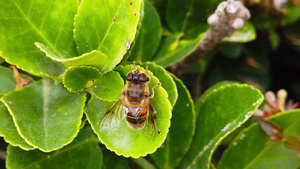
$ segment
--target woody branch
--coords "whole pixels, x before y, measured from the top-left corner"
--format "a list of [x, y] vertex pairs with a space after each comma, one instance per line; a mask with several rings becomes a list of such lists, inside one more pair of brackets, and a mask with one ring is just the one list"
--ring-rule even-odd
[[240, 1], [228, 0], [227, 1], [221, 2], [218, 6], [215, 12], [209, 17], [207, 21], [210, 27], [206, 32], [203, 39], [194, 52], [180, 62], [171, 66], [169, 70], [178, 76], [182, 75], [192, 67], [195, 63], [201, 59], [219, 43], [220, 43], [223, 38], [227, 36], [231, 36], [235, 30], [242, 28], [246, 20], [250, 19], [250, 12]]

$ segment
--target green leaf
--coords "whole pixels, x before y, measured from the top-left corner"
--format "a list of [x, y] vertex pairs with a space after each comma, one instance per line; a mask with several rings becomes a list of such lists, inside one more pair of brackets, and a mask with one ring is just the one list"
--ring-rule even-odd
[[12, 117], [5, 106], [1, 101], [0, 103], [0, 136], [4, 137], [4, 140], [11, 145], [15, 146], [19, 146], [21, 148], [25, 150], [29, 150], [34, 148], [33, 147], [27, 144], [25, 141], [19, 134], [16, 127], [15, 126]]
[[[218, 5], [223, 0], [212, 0], [208, 1], [194, 0], [169, 0], [167, 5], [166, 14], [167, 23], [173, 32], [186, 32], [204, 23], [206, 23], [208, 16], [212, 14]], [[199, 30], [198, 34], [202, 31], [200, 30]]]
[[157, 49], [161, 38], [161, 35], [162, 31], [160, 18], [155, 8], [146, 0], [145, 2], [144, 17], [141, 23], [141, 27], [139, 31], [139, 33], [134, 43], [136, 43], [131, 51], [130, 60], [135, 61], [147, 61], [151, 60]]
[[103, 164], [102, 169], [130, 169], [130, 168], [126, 159], [127, 158], [125, 158], [118, 156], [112, 152], [111, 152], [105, 148], [102, 149], [103, 155]]
[[70, 58], [61, 58], [53, 53], [48, 47], [41, 43], [37, 42], [35, 42], [36, 47], [38, 47], [41, 51], [45, 53], [47, 57], [51, 58], [51, 59], [62, 63], [66, 66], [74, 66], [87, 65], [94, 66], [100, 69], [102, 69], [104, 66], [107, 59], [107, 56], [101, 52], [96, 50], [94, 50], [88, 53], [82, 54], [81, 56]]
[[164, 67], [168, 67], [180, 61], [186, 57], [194, 51], [199, 43], [200, 43], [203, 37], [203, 34], [200, 34], [196, 39], [190, 40], [180, 40], [183, 34], [181, 33], [176, 33], [164, 39], [158, 52], [153, 60], [153, 62], [160, 65]]
[[[99, 98], [103, 100], [110, 101], [115, 101], [120, 95], [121, 94], [124, 87], [123, 86], [124, 82], [119, 73], [114, 71], [110, 71], [101, 76], [102, 77], [96, 80], [95, 80], [93, 88], [90, 88], [92, 89], [87, 91], [94, 93], [92, 94], [94, 94]], [[113, 86], [113, 90], [111, 90], [112, 88]]]
[[48, 152], [58, 149], [71, 142], [78, 133], [81, 122], [81, 118], [83, 114], [83, 109], [86, 98], [85, 93], [70, 94], [62, 85], [55, 85], [53, 81], [49, 79], [43, 79], [43, 80], [34, 82], [29, 85], [19, 89], [4, 96], [2, 100], [8, 109], [11, 115], [20, 135], [25, 139], [27, 143], [43, 151]]
[[288, 7], [288, 9], [286, 13], [282, 16], [281, 25], [285, 25], [292, 24], [299, 20], [300, 16], [300, 4], [298, 3], [299, 4]]
[[72, 66], [67, 69], [64, 74], [63, 79], [64, 86], [71, 92], [78, 92], [83, 90], [88, 82], [92, 80], [94, 80], [100, 78], [100, 71], [97, 69], [93, 67], [85, 66]]
[[[173, 108], [176, 102], [178, 97], [178, 93], [175, 81], [173, 79], [171, 76], [162, 66], [154, 64], [155, 63], [149, 63], [148, 68], [153, 74], [156, 77], [160, 80], [162, 87], [166, 90], [168, 94], [168, 98]], [[142, 64], [143, 67], [146, 67], [146, 63]]]
[[242, 54], [244, 47], [243, 49], [243, 44], [239, 43], [222, 43], [218, 45], [218, 48], [219, 52], [220, 52], [225, 56], [229, 58], [235, 59], [240, 57]]
[[[124, 118], [116, 127], [111, 130], [99, 131], [99, 123], [102, 117], [114, 102], [110, 102], [102, 100], [93, 95], [88, 103], [86, 110], [86, 114], [88, 119], [91, 124], [93, 130], [98, 136], [101, 141], [109, 150], [113, 151], [117, 154], [127, 157], [132, 156], [130, 157], [137, 158], [155, 152], [158, 147], [160, 147], [166, 138], [170, 125], [171, 111], [171, 106], [168, 100], [166, 91], [160, 86], [155, 88], [155, 95], [153, 99], [150, 99], [151, 103], [157, 112], [157, 117], [155, 121], [161, 132], [159, 136], [156, 130], [154, 131], [155, 137], [145, 134], [144, 132], [149, 126], [143, 129], [139, 130], [134, 130], [130, 128], [127, 124]], [[133, 70], [133, 66], [124, 66], [126, 67], [119, 66], [117, 70], [119, 71], [122, 77], [126, 75], [129, 71]], [[150, 70], [151, 80], [149, 84], [149, 89], [158, 84], [158, 79], [151, 74]], [[139, 69], [141, 67], [135, 66]], [[115, 90], [112, 87], [111, 90]], [[149, 94], [152, 94], [151, 90]]]
[[244, 26], [242, 28], [235, 31], [234, 32], [230, 37], [226, 37], [221, 40], [224, 42], [234, 42], [243, 43], [252, 41], [256, 39], [256, 30], [253, 24], [249, 22], [245, 22]]
[[185, 154], [188, 150], [190, 145], [191, 144], [195, 129], [196, 115], [194, 111], [194, 105], [190, 95], [187, 89], [181, 81], [174, 76], [172, 77], [176, 83], [178, 90], [178, 100], [173, 108], [172, 115], [172, 120], [171, 118], [172, 125], [166, 140], [161, 148], [158, 149], [155, 153], [151, 155], [155, 162], [161, 169], [170, 168], [175, 168], [179, 163]]
[[[223, 155], [220, 161], [218, 168], [228, 168], [232, 169], [241, 168], [271, 168], [275, 169], [288, 168], [297, 168], [298, 159], [297, 156], [297, 151], [288, 149], [284, 146], [283, 142], [273, 145], [266, 145], [266, 144], [270, 138], [259, 126], [256, 122], [249, 127], [243, 130], [233, 141]], [[283, 135], [286, 137], [291, 136], [295, 136], [300, 139], [299, 127], [300, 129], [300, 109], [278, 114], [268, 119], [272, 121], [284, 129]], [[233, 164], [230, 159], [234, 159], [235, 161]], [[243, 151], [243, 155], [239, 154]]]
[[49, 153], [45, 153], [38, 150], [26, 151], [10, 145], [8, 147], [8, 154], [6, 163], [8, 169], [21, 169], [19, 168], [41, 169], [39, 168], [48, 169], [58, 168], [65, 169], [81, 169], [85, 168], [92, 169], [97, 169], [101, 168], [103, 160], [102, 159], [102, 153], [100, 148], [98, 145], [98, 141], [96, 137], [90, 134], [86, 131], [82, 130], [74, 140], [71, 144], [57, 151]]
[[78, 14], [75, 18], [75, 24], [74, 37], [80, 54], [88, 53], [94, 50], [98, 50], [109, 56], [103, 69], [104, 72], [110, 70], [118, 64], [126, 53], [126, 46], [130, 45], [134, 39], [136, 32], [136, 28], [138, 24], [139, 18], [139, 12], [141, 4], [140, 0], [125, 1], [123, 0], [112, 0], [108, 1], [104, 0], [82, 0], [79, 8], [78, 9]]
[[11, 91], [15, 90], [16, 84], [16, 83], [13, 77], [13, 73], [12, 69], [6, 67], [0, 66], [0, 94], [6, 93]]
[[52, 60], [46, 57], [45, 54], [35, 47], [34, 42], [40, 42], [48, 46], [57, 55], [62, 58], [69, 58], [73, 56], [77, 56], [76, 45], [73, 39], [73, 23], [74, 17], [77, 11], [78, 1], [76, 0], [69, 0], [63, 1], [57, 0], [41, 1], [27, 0], [29, 1], [15, 0], [8, 0], [0, 6], [0, 53], [1, 57], [5, 58], [7, 62], [38, 76], [56, 77], [63, 73], [65, 68], [63, 64]]
[[0, 64], [4, 63], [5, 61], [0, 55]]
[[220, 87], [216, 89], [208, 91], [209, 93], [204, 94], [197, 103], [196, 108], [197, 115], [195, 135], [189, 151], [183, 159], [180, 165], [180, 168], [208, 168], [212, 154], [217, 147], [224, 138], [235, 129], [239, 127], [242, 124], [252, 115], [254, 110], [260, 105], [263, 99], [263, 95], [256, 89], [253, 89], [251, 86], [235, 84], [229, 84]]

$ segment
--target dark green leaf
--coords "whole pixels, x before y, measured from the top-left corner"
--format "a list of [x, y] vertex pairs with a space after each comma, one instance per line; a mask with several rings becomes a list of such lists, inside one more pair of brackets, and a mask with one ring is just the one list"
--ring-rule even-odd
[[86, 168], [91, 169], [100, 169], [102, 165], [102, 154], [101, 150], [98, 145], [98, 141], [96, 137], [91, 135], [86, 131], [82, 130], [74, 140], [71, 144], [57, 151], [49, 153], [45, 153], [38, 150], [26, 151], [12, 146], [8, 146], [7, 167], [9, 169], [23, 169], [27, 168], [34, 169], [52, 169], [56, 168], [67, 169], [82, 169]]
[[83, 90], [88, 82], [92, 80], [99, 79], [101, 75], [99, 70], [93, 67], [83, 66], [72, 66], [67, 69], [64, 74], [63, 79], [64, 86], [71, 92], [78, 92]]
[[170, 36], [163, 40], [163, 41], [158, 52], [153, 60], [156, 64], [162, 65], [163, 67], [167, 67], [180, 61], [186, 57], [194, 51], [199, 43], [200, 43], [203, 37], [203, 34], [200, 34], [196, 39], [190, 40], [180, 40], [183, 34], [181, 33], [177, 33]]
[[254, 110], [262, 103], [263, 96], [257, 89], [253, 89], [251, 86], [235, 84], [229, 84], [220, 87], [214, 90], [207, 91], [210, 92], [203, 95], [197, 103], [196, 108], [197, 115], [195, 135], [189, 151], [183, 159], [181, 163], [180, 168], [208, 168], [212, 154], [220, 142], [230, 133], [237, 128], [242, 124], [252, 115]]
[[0, 136], [4, 137], [4, 140], [11, 145], [15, 146], [19, 146], [21, 148], [25, 150], [29, 150], [34, 148], [33, 147], [27, 144], [23, 138], [22, 138], [18, 132], [16, 126], [15, 128], [14, 122], [12, 118], [4, 104], [1, 101], [0, 103]]
[[282, 18], [281, 24], [284, 25], [292, 24], [293, 23], [297, 21], [298, 19], [299, 21], [300, 15], [300, 5], [299, 3], [296, 5], [294, 5], [290, 7], [289, 8], [287, 11], [288, 12], [284, 14]]
[[141, 24], [141, 29], [140, 27], [139, 33], [135, 41], [135, 45], [131, 51], [130, 60], [135, 61], [147, 61], [151, 60], [158, 47], [161, 37], [161, 32], [162, 32], [160, 20], [159, 16], [154, 7], [146, 0], [145, 3], [145, 11], [144, 17]]
[[40, 42], [46, 45], [57, 55], [62, 58], [69, 58], [77, 55], [76, 45], [73, 39], [73, 25], [74, 17], [77, 11], [78, 1], [76, 0], [69, 0], [63, 1], [57, 0], [41, 1], [27, 0], [29, 1], [15, 0], [8, 0], [0, 6], [0, 49], [1, 57], [5, 58], [8, 63], [16, 65], [20, 68], [38, 76], [56, 77], [63, 73], [64, 69], [64, 65], [58, 62], [52, 60], [46, 57], [45, 54], [35, 47], [34, 42]]
[[103, 155], [103, 164], [102, 169], [130, 169], [130, 168], [126, 159], [127, 158], [121, 157], [119, 156], [112, 152], [111, 152], [105, 148], [102, 149]]
[[172, 120], [171, 118], [172, 125], [166, 140], [160, 149], [158, 149], [155, 153], [151, 155], [155, 162], [161, 169], [170, 168], [175, 168], [181, 160], [187, 151], [192, 141], [192, 138], [194, 134], [195, 128], [195, 124], [196, 116], [194, 110], [194, 105], [190, 95], [188, 91], [182, 82], [174, 76], [172, 77], [176, 83], [178, 91], [178, 98], [172, 112]]
[[81, 122], [81, 118], [83, 114], [83, 109], [86, 98], [85, 93], [80, 93], [74, 94], [70, 93], [61, 85], [55, 85], [53, 81], [49, 79], [43, 79], [43, 80], [31, 83], [31, 84], [13, 92], [11, 92], [3, 97], [2, 100], [8, 109], [13, 118], [13, 120], [21, 136], [25, 139], [27, 143], [46, 152], [58, 149], [71, 142], [78, 133]]
[[[258, 124], [253, 124], [241, 132], [236, 138], [229, 146], [227, 151], [223, 155], [219, 164], [218, 168], [222, 169], [223, 168], [237, 169], [244, 168], [272, 168], [276, 169], [289, 168], [297, 168], [298, 159], [297, 158], [297, 151], [288, 149], [284, 145], [282, 141], [274, 145], [266, 145], [266, 144], [270, 138], [259, 126]], [[300, 113], [299, 109], [293, 111], [282, 113], [274, 116], [269, 119], [284, 129], [284, 136], [295, 136], [300, 138], [299, 128], [300, 126]], [[230, 161], [234, 158], [234, 162]]]
[[139, 0], [126, 1], [122, 0], [82, 0], [80, 6], [78, 9], [78, 14], [75, 18], [75, 30], [74, 32], [75, 36], [74, 38], [77, 44], [79, 53], [82, 54], [90, 52], [97, 49], [108, 56], [105, 67], [103, 69], [104, 72], [110, 70], [118, 64], [126, 53], [126, 45], [128, 48], [134, 39], [136, 33], [136, 29], [139, 20], [141, 1]]
[[218, 48], [221, 53], [227, 57], [231, 58], [235, 59], [233, 58], [237, 58], [242, 55], [243, 45], [240, 43], [223, 43], [219, 45]]
[[[116, 127], [111, 130], [101, 131], [99, 129], [99, 124], [102, 117], [114, 102], [110, 102], [99, 99], [96, 96], [92, 95], [92, 97], [88, 103], [87, 107], [86, 112], [87, 117], [94, 131], [98, 136], [102, 143], [104, 143], [107, 148], [119, 155], [136, 158], [155, 152], [157, 148], [161, 146], [167, 136], [168, 130], [170, 126], [171, 110], [171, 105], [168, 100], [166, 91], [160, 86], [155, 88], [155, 95], [153, 99], [150, 99], [151, 103], [157, 112], [157, 118], [155, 121], [161, 132], [159, 136], [154, 128], [155, 137], [145, 134], [144, 131], [151, 126], [146, 125], [146, 127], [140, 130], [134, 130], [129, 127], [128, 126], [124, 118]], [[126, 74], [134, 68], [131, 64], [130, 66], [120, 67], [117, 69], [120, 73], [123, 78]], [[149, 72], [151, 76], [151, 80], [149, 84], [150, 89], [154, 86], [158, 84], [158, 79]], [[141, 67], [135, 66], [139, 69]], [[111, 90], [115, 90], [112, 87]]]
[[[166, 13], [167, 17], [166, 15], [167, 22], [169, 26], [173, 32], [186, 32], [206, 22], [208, 16], [212, 14], [222, 0], [212, 0], [208, 1], [192, 0], [169, 0], [168, 3]], [[198, 34], [202, 31], [198, 30], [200, 31], [199, 32], [195, 34]]]

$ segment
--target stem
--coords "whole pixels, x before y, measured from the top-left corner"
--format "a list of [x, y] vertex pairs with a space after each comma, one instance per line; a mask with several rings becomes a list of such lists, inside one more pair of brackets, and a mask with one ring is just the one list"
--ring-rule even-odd
[[144, 158], [141, 157], [137, 159], [132, 158], [132, 160], [142, 168], [145, 169], [156, 169], [156, 167], [149, 162]]
[[205, 34], [204, 38], [193, 53], [189, 56], [184, 59], [180, 62], [171, 66], [169, 70], [178, 76], [181, 76], [193, 66], [197, 62], [201, 59], [209, 52], [219, 43], [221, 42], [224, 37], [232, 35], [234, 31], [243, 27], [246, 20], [250, 19], [250, 13], [248, 9], [244, 7], [244, 5], [240, 1], [229, 0], [221, 2], [218, 6], [214, 14], [211, 15], [207, 20], [210, 27]]

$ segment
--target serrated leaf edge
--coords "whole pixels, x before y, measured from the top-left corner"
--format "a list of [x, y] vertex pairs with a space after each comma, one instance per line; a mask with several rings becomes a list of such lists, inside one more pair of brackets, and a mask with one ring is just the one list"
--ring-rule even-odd
[[[17, 121], [16, 118], [13, 113], [10, 107], [2, 97], [0, 100], [2, 101], [11, 115], [13, 119], [13, 120], [18, 132], [20, 135], [25, 141], [27, 143], [31, 146], [40, 150], [44, 152], [49, 152], [60, 149], [61, 148], [71, 143], [78, 134], [79, 130], [80, 130], [80, 126], [82, 121], [80, 119], [79, 122], [77, 125], [77, 130], [78, 132], [73, 136], [75, 137], [71, 137], [70, 140], [66, 141], [66, 143], [61, 146], [60, 146], [56, 148], [50, 149], [44, 149], [37, 146], [36, 146], [28, 140], [26, 138], [22, 133], [19, 128], [18, 124], [15, 122]], [[85, 104], [81, 104], [83, 105], [81, 109], [79, 110], [82, 112], [80, 118], [81, 119], [82, 119], [84, 111]], [[84, 93], [84, 102], [86, 102], [87, 96], [86, 98], [86, 93]], [[27, 86], [26, 86], [22, 88], [19, 88], [19, 90], [23, 90], [26, 89]]]

